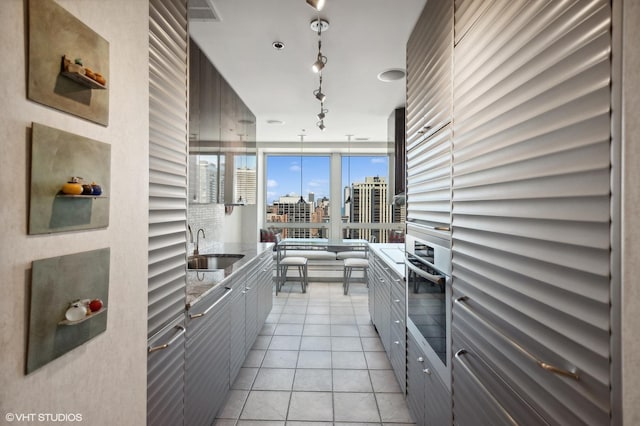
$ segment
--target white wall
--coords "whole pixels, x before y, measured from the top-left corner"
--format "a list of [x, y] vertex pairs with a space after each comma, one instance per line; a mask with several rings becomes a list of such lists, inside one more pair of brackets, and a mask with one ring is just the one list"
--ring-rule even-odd
[[[0, 9], [0, 106], [0, 201], [0, 353], [0, 414], [4, 420], [5, 413], [80, 413], [86, 425], [142, 425], [146, 423], [146, 315], [147, 293], [148, 110], [148, 2], [125, 0], [56, 0], [60, 4], [110, 42], [110, 125], [104, 127], [33, 102], [26, 99], [27, 51], [26, 0], [3, 0]], [[112, 144], [111, 171], [110, 225], [107, 229], [34, 236], [27, 236], [29, 184], [29, 128], [33, 121]], [[110, 293], [107, 331], [27, 376], [25, 372], [28, 327], [30, 267], [33, 260], [97, 249], [111, 247]]]
[[622, 291], [622, 314], [623, 364], [622, 369], [623, 391], [623, 405], [624, 425], [640, 425], [640, 349], [640, 334], [638, 330], [640, 323], [640, 121], [638, 117], [640, 109], [640, 51], [637, 43], [640, 38], [640, 2], [626, 0], [623, 5], [623, 124], [622, 178], [623, 182], [622, 254], [623, 258], [622, 271], [623, 286]]

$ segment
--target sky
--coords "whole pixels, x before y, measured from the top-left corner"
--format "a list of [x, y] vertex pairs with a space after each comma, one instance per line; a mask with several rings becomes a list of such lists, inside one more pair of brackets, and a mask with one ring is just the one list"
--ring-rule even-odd
[[[281, 196], [286, 195], [300, 195], [301, 181], [301, 169], [302, 171], [302, 194], [306, 200], [308, 192], [314, 192], [316, 201], [325, 196], [330, 199], [330, 156], [303, 156], [301, 161], [301, 156], [275, 156], [269, 155], [266, 162], [267, 178], [267, 203], [270, 204]], [[388, 177], [388, 157], [384, 156], [352, 156], [349, 167], [349, 157], [344, 156], [342, 161], [343, 187], [348, 185], [348, 178], [350, 174], [352, 182], [364, 182], [364, 177], [375, 176]]]

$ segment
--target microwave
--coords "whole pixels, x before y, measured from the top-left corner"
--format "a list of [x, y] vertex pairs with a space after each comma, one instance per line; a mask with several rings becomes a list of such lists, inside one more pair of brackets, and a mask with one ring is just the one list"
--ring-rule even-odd
[[426, 355], [434, 369], [446, 386], [450, 389], [451, 381], [451, 250], [447, 247], [440, 245], [433, 241], [426, 240], [407, 235], [405, 239], [407, 275], [406, 285], [407, 303], [407, 327], [415, 339], [421, 346], [422, 352]]

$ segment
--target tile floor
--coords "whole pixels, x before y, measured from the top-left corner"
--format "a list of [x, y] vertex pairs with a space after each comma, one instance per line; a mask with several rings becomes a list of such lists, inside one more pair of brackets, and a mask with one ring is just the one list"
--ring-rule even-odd
[[367, 290], [363, 285], [351, 285], [349, 296], [343, 296], [341, 283], [310, 283], [306, 294], [301, 294], [299, 285], [289, 282], [278, 296], [274, 296], [273, 309], [258, 337], [231, 389], [227, 403], [218, 414], [216, 426], [299, 426], [362, 424], [382, 424], [387, 425], [412, 423], [407, 406], [378, 336], [370, 321]]

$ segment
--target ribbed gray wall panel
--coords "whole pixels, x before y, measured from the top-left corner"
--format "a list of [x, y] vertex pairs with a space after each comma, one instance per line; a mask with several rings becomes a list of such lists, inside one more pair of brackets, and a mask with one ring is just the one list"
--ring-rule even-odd
[[[610, 95], [611, 9], [608, 1], [557, 1], [520, 2], [494, 1], [483, 11], [462, 10], [462, 1], [455, 17], [480, 15], [459, 24], [466, 31], [454, 49], [454, 103], [452, 247], [454, 297], [467, 297], [453, 308], [454, 349], [468, 349], [471, 369], [464, 368], [458, 359], [453, 365], [454, 420], [458, 424], [475, 424], [474, 392], [467, 390], [473, 381], [470, 374], [476, 359], [494, 369], [499, 377], [497, 382], [486, 381], [489, 393], [500, 393], [496, 384], [503, 380], [550, 424], [608, 424], [610, 413], [610, 269], [609, 264], [610, 240]], [[536, 359], [578, 374], [579, 380], [552, 373], [536, 365]], [[520, 408], [514, 405], [512, 415], [517, 418]]]
[[185, 271], [186, 244], [187, 172], [187, 49], [188, 45], [186, 0], [151, 0], [149, 4], [150, 17], [149, 90], [150, 125], [149, 158], [149, 224], [148, 335], [151, 336], [173, 319], [184, 312], [186, 280]]

